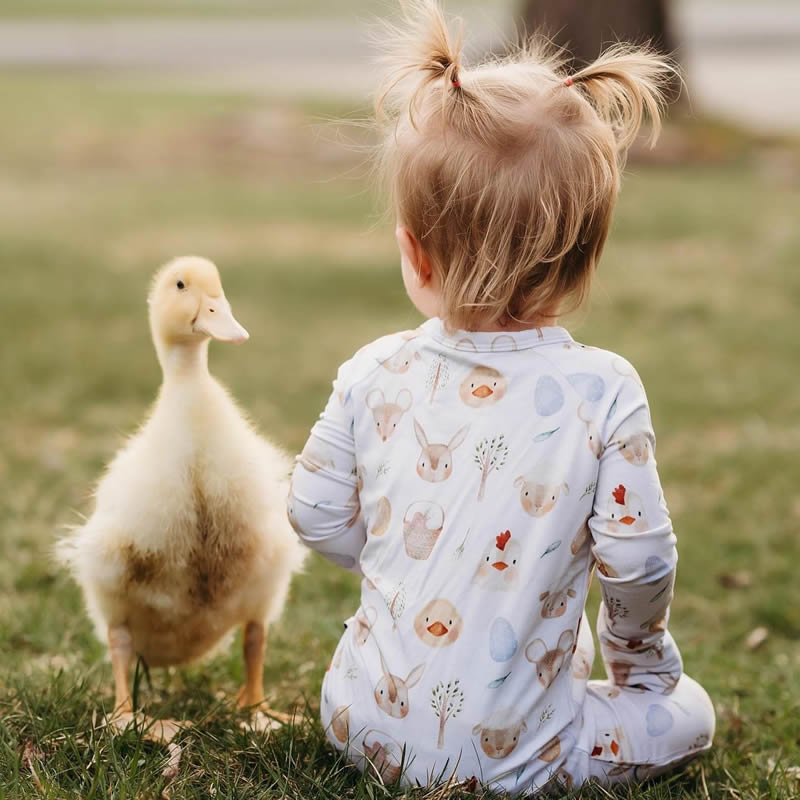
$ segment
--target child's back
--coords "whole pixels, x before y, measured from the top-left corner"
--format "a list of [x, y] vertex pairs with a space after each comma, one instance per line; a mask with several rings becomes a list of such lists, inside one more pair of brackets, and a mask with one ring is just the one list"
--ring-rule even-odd
[[[663, 771], [710, 746], [715, 721], [706, 692], [682, 672], [680, 654], [666, 629], [677, 561], [674, 536], [656, 471], [652, 425], [644, 390], [632, 365], [615, 354], [577, 344], [554, 320], [585, 295], [606, 238], [619, 184], [619, 167], [646, 111], [657, 121], [665, 63], [650, 52], [620, 47], [569, 78], [544, 54], [525, 50], [509, 61], [465, 71], [433, 0], [412, 2], [408, 29], [395, 35], [397, 81], [389, 84], [390, 119], [383, 146], [383, 161], [396, 207], [403, 279], [412, 303], [430, 319], [416, 331], [385, 337], [365, 347], [341, 368], [330, 400], [299, 460], [290, 497], [289, 515], [304, 541], [335, 562], [363, 575], [360, 608], [349, 620], [324, 681], [321, 714], [332, 742], [388, 781], [400, 778], [422, 784], [474, 775], [486, 785], [516, 793], [553, 782], [569, 788], [588, 780], [639, 780]], [[594, 653], [583, 605], [595, 565], [604, 593], [597, 628], [609, 681], [589, 682]], [[418, 86], [404, 79], [419, 73]]]
[[[584, 630], [581, 652], [573, 659], [594, 559], [598, 565], [612, 631], [603, 637], [604, 655], [621, 685], [667, 693], [681, 677], [680, 655], [665, 630], [676, 560], [675, 541], [656, 472], [653, 435], [645, 395], [633, 367], [615, 354], [577, 344], [563, 328], [553, 327], [510, 333], [448, 334], [437, 319], [415, 331], [386, 337], [364, 348], [341, 369], [333, 395], [302, 456], [302, 486], [295, 486], [292, 512], [296, 523], [325, 555], [364, 574], [360, 609], [349, 621], [324, 682], [322, 719], [341, 746], [350, 736], [353, 754], [381, 745], [392, 767], [406, 744], [407, 777], [426, 783], [429, 776], [452, 770], [512, 789], [543, 784], [581, 741], [581, 714], [591, 653], [590, 632]], [[629, 762], [628, 750], [648, 725], [646, 710], [636, 731], [627, 720], [614, 749], [604, 751], [605, 761]], [[353, 485], [330, 483], [329, 475], [353, 472]]]

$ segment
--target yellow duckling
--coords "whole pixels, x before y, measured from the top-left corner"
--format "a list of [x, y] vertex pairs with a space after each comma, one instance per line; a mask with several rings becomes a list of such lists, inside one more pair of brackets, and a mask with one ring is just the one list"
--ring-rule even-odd
[[[285, 501], [290, 464], [284, 453], [255, 433], [225, 389], [208, 373], [208, 341], [244, 342], [249, 333], [234, 319], [214, 263], [198, 257], [181, 257], [167, 264], [155, 276], [148, 300], [151, 332], [163, 374], [162, 386], [150, 417], [114, 458], [96, 490], [95, 509], [90, 519], [60, 542], [56, 551], [83, 589], [87, 608], [100, 639], [108, 643], [115, 685], [115, 722], [123, 726], [133, 717], [128, 675], [134, 654], [151, 666], [181, 665], [205, 655], [237, 625], [244, 626], [245, 684], [239, 695], [239, 707], [257, 707], [264, 702], [262, 671], [267, 626], [281, 614], [293, 572], [301, 567], [305, 552], [287, 522]], [[180, 726], [167, 720], [152, 725], [150, 737], [168, 741]]]

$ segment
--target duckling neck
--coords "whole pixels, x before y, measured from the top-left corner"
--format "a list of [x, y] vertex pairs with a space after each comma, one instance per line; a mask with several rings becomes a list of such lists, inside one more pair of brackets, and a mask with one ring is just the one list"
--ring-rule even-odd
[[156, 346], [158, 358], [162, 368], [164, 383], [168, 383], [190, 379], [201, 379], [209, 377], [208, 366], [208, 351], [209, 339], [198, 342], [162, 344]]

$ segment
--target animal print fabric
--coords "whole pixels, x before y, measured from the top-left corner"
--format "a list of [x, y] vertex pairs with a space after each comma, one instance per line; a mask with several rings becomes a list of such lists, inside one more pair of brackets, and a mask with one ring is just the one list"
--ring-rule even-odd
[[[710, 746], [714, 715], [704, 691], [683, 674], [680, 654], [667, 628], [677, 557], [673, 532], [656, 470], [655, 443], [645, 392], [634, 368], [618, 355], [576, 343], [564, 328], [549, 327], [510, 334], [449, 332], [434, 318], [415, 330], [388, 336], [365, 347], [340, 368], [330, 399], [297, 462], [288, 503], [289, 518], [304, 542], [337, 564], [361, 576], [361, 603], [346, 625], [323, 681], [321, 714], [331, 742], [361, 767], [376, 770], [386, 781], [428, 784], [457, 775], [512, 794], [573, 785], [588, 779], [638, 779]], [[588, 682], [594, 650], [583, 610], [595, 566], [603, 595], [597, 630], [609, 682]]]

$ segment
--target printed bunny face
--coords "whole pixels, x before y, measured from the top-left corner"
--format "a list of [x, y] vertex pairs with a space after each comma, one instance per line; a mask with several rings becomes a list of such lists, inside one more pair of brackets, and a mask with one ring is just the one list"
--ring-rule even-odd
[[367, 407], [372, 411], [377, 433], [383, 442], [387, 441], [395, 432], [405, 413], [410, 409], [413, 397], [408, 389], [403, 389], [399, 391], [394, 403], [386, 402], [383, 391], [375, 388], [368, 393], [365, 400]]
[[417, 635], [424, 644], [433, 647], [441, 647], [449, 645], [457, 640], [463, 627], [463, 620], [454, 605], [445, 598], [436, 598], [428, 603], [416, 616], [414, 622], [414, 629]]
[[651, 444], [647, 433], [639, 432], [619, 440], [619, 451], [626, 460], [631, 464], [637, 466], [643, 466], [649, 461], [651, 454]]
[[459, 395], [462, 401], [467, 405], [474, 408], [480, 408], [496, 404], [506, 394], [508, 383], [507, 379], [498, 371], [491, 367], [481, 365], [473, 368], [461, 384], [459, 390]]
[[508, 591], [515, 588], [519, 582], [520, 561], [522, 553], [522, 548], [519, 542], [513, 538], [509, 530], [496, 536], [484, 552], [478, 565], [472, 582], [481, 585], [486, 589], [498, 591]]
[[507, 757], [516, 747], [522, 734], [527, 732], [527, 724], [512, 708], [506, 708], [494, 712], [482, 722], [475, 725], [472, 731], [473, 735], [480, 737], [481, 748], [486, 755], [493, 759], [501, 759]]
[[644, 532], [649, 528], [642, 500], [637, 494], [628, 490], [624, 485], [620, 484], [613, 492], [607, 506], [609, 519], [608, 528], [612, 532], [628, 530], [638, 532]]
[[571, 588], [545, 592], [540, 595], [539, 599], [542, 603], [541, 614], [543, 618], [554, 618], [563, 616], [566, 612], [569, 598], [574, 598], [577, 596], [575, 590]]
[[422, 425], [414, 418], [414, 427], [417, 440], [422, 449], [417, 463], [416, 470], [419, 476], [424, 480], [434, 483], [443, 481], [451, 476], [453, 468], [453, 451], [463, 443], [469, 430], [469, 426], [465, 426], [458, 430], [447, 444], [440, 443], [430, 444]]
[[415, 360], [417, 361], [421, 359], [419, 352], [414, 349], [411, 343], [407, 343], [394, 355], [381, 362], [381, 366], [393, 374], [403, 374], [407, 372]]
[[523, 476], [518, 476], [512, 484], [520, 489], [520, 501], [523, 508], [531, 517], [542, 517], [549, 513], [555, 506], [562, 492], [567, 495], [569, 490], [567, 483], [548, 483], [540, 482], [536, 479], [529, 479]]
[[525, 651], [526, 658], [536, 666], [538, 679], [545, 689], [549, 688], [559, 673], [574, 643], [574, 635], [571, 629], [567, 629], [560, 635], [556, 648], [548, 649], [544, 641], [537, 638], [528, 645]]
[[395, 675], [391, 674], [381, 653], [380, 658], [383, 676], [378, 682], [374, 690], [375, 701], [380, 709], [390, 716], [399, 719], [406, 717], [409, 710], [409, 703], [408, 690], [418, 683], [425, 669], [425, 665], [421, 664], [413, 668], [405, 680]]

